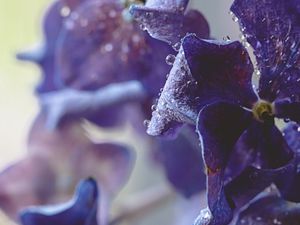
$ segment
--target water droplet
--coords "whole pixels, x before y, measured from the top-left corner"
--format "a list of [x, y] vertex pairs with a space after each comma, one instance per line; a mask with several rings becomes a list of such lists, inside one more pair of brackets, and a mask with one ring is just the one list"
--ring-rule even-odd
[[145, 25], [141, 23], [140, 25], [140, 29], [144, 31], [146, 30], [146, 26]]
[[143, 124], [144, 124], [145, 127], [148, 127], [150, 123], [150, 121], [148, 120], [144, 120]]
[[156, 105], [154, 103], [151, 107], [151, 110], [154, 111], [156, 110]]
[[176, 43], [172, 46], [174, 50], [178, 52], [181, 46], [181, 44], [182, 43], [178, 42]]
[[66, 17], [70, 15], [71, 11], [71, 9], [67, 6], [63, 6], [60, 11], [60, 15], [63, 17]]
[[170, 54], [166, 57], [166, 63], [171, 66], [172, 65], [174, 64], [175, 60], [176, 57], [174, 55]]
[[109, 43], [104, 46], [104, 50], [107, 52], [111, 52], [113, 49], [113, 45], [110, 43]]

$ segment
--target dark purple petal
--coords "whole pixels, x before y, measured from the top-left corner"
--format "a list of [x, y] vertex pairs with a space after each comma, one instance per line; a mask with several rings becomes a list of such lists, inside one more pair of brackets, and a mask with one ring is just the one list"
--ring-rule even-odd
[[189, 10], [185, 11], [185, 8], [181, 7], [176, 7], [168, 6], [164, 4], [161, 6], [154, 5], [150, 5], [146, 4], [146, 6], [131, 6], [130, 11], [134, 18], [136, 20], [141, 24], [142, 28], [146, 29], [151, 36], [156, 39], [161, 40], [173, 45], [180, 43], [181, 38], [182, 38], [188, 33], [196, 33], [200, 37], [205, 38], [209, 38], [209, 28], [208, 24], [206, 20], [201, 13], [195, 10]]
[[298, 123], [300, 123], [300, 102], [294, 102], [289, 98], [287, 99], [281, 99], [274, 102], [275, 112], [276, 117], [282, 118], [294, 121]]
[[259, 86], [259, 93], [261, 98], [272, 101], [277, 98], [284, 98], [294, 95], [300, 99], [300, 73], [299, 69], [300, 61], [300, 34], [299, 32], [300, 26], [299, 2], [292, 0], [281, 1], [273, 0], [262, 1], [258, 0], [235, 0], [231, 8], [234, 14], [236, 15], [240, 22], [241, 29], [247, 40], [254, 49], [254, 53], [256, 57], [261, 76]]
[[159, 147], [156, 152], [156, 156], [164, 168], [168, 179], [173, 186], [181, 193], [186, 197], [190, 197], [195, 194], [199, 193], [200, 191], [205, 190], [206, 184], [206, 180], [205, 175], [203, 169], [203, 164], [202, 160], [201, 153], [197, 144], [197, 138], [195, 134], [191, 131], [185, 128], [176, 139], [172, 140], [158, 139]]
[[241, 134], [249, 125], [251, 121], [251, 114], [235, 104], [223, 102], [217, 102], [206, 107], [199, 113], [197, 130], [199, 134], [202, 146], [204, 160], [207, 170], [207, 181], [208, 207], [212, 214], [212, 219], [211, 224], [226, 224], [230, 222], [233, 215], [231, 203], [227, 201], [224, 189], [224, 172], [235, 144]]
[[253, 71], [253, 67], [249, 56], [245, 48], [238, 42], [229, 42], [209, 41], [203, 40], [194, 35], [189, 35], [184, 38], [182, 45], [187, 62], [192, 75], [198, 84], [199, 94], [200, 98], [204, 98], [201, 102], [205, 103], [205, 99], [214, 98], [218, 97], [228, 101], [231, 101], [250, 108], [257, 98], [252, 88], [251, 80]]
[[39, 207], [34, 207], [26, 209], [21, 213], [20, 218], [23, 225], [51, 225], [55, 224], [60, 225], [97, 225], [97, 223], [98, 190], [96, 181], [92, 179], [87, 179], [82, 181], [78, 186], [75, 194], [72, 200], [66, 203], [59, 205], [55, 205]]
[[285, 201], [277, 195], [273, 194], [269, 194], [267, 195], [261, 196], [253, 202], [244, 210], [240, 213], [236, 225], [264, 225], [268, 224], [281, 225], [298, 225], [300, 220], [300, 205], [298, 204], [292, 203]]
[[227, 43], [222, 43], [202, 40], [194, 35], [188, 35], [183, 39], [182, 48], [176, 58], [158, 102], [156, 109], [153, 113], [151, 121], [147, 132], [151, 135], [157, 135], [168, 134], [168, 130], [179, 123], [190, 123], [195, 124], [198, 113], [204, 106], [213, 102], [225, 100], [244, 106], [248, 106], [250, 108], [257, 98], [252, 89], [251, 80], [253, 69], [249, 56], [243, 46], [237, 42]]

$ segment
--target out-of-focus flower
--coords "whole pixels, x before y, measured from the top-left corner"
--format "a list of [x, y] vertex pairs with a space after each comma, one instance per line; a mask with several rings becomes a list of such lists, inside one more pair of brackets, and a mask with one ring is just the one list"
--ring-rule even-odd
[[299, 75], [300, 52], [299, 45], [300, 41], [299, 26], [299, 1], [281, 1], [235, 0], [231, 9], [236, 15], [246, 39], [254, 49], [254, 53], [257, 59], [258, 70], [261, 74], [257, 93], [253, 90], [251, 80], [254, 69], [247, 52], [241, 43], [228, 41], [210, 41], [201, 39], [194, 35], [188, 35], [183, 39], [181, 47], [152, 117], [148, 130], [150, 135], [173, 135], [177, 128], [184, 123], [196, 124], [201, 141], [203, 155], [207, 170], [208, 204], [209, 210], [203, 210], [195, 224], [206, 224], [215, 225], [228, 224], [233, 216], [233, 210], [242, 206], [272, 183], [276, 184], [284, 199], [292, 201], [300, 201], [299, 192], [295, 191], [293, 185], [298, 182], [297, 169], [297, 159], [296, 155], [286, 142], [274, 121], [275, 117], [288, 119], [299, 122]]
[[76, 192], [71, 200], [65, 203], [58, 205], [51, 205], [47, 206], [35, 207], [28, 208], [23, 211], [20, 216], [21, 223], [24, 225], [51, 225], [55, 224], [60, 225], [97, 225], [97, 218], [98, 198], [101, 198], [98, 193], [97, 182], [91, 178], [81, 181], [78, 185]]
[[120, 145], [104, 143], [100, 144], [94, 144], [85, 136], [85, 132], [78, 122], [66, 122], [58, 129], [54, 131], [49, 131], [45, 126], [45, 117], [42, 113], [36, 119], [30, 132], [28, 144], [29, 154], [26, 158], [16, 163], [0, 174], [0, 200], [1, 208], [6, 214], [15, 219], [19, 211], [31, 205], [41, 205], [57, 203], [64, 201], [69, 198], [76, 184], [82, 179], [89, 177], [95, 178], [101, 191], [101, 198], [99, 201], [98, 224], [106, 224], [108, 219], [111, 198], [117, 193], [127, 180], [132, 168], [134, 159], [132, 152], [128, 149]]

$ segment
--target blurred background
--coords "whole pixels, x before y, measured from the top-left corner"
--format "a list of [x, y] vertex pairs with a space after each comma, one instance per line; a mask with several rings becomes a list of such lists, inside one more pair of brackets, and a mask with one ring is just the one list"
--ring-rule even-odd
[[[28, 0], [24, 1], [16, 0], [0, 0], [0, 86], [0, 104], [1, 108], [0, 113], [0, 148], [1, 152], [0, 163], [1, 170], [13, 162], [23, 157], [26, 152], [26, 140], [28, 131], [32, 120], [36, 114], [38, 109], [38, 104], [33, 92], [35, 86], [40, 76], [40, 72], [38, 67], [30, 63], [19, 62], [15, 59], [15, 55], [18, 51], [26, 49], [42, 40], [41, 21], [44, 12], [51, 0]], [[191, 2], [191, 7], [196, 7], [204, 14], [209, 22], [211, 29], [212, 37], [219, 39], [230, 37], [231, 41], [239, 39], [239, 33], [237, 23], [233, 22], [232, 17], [229, 13], [229, 8], [232, 0], [195, 0]], [[132, 190], [147, 186], [149, 183], [158, 182], [163, 182], [163, 176], [152, 169], [150, 174], [147, 168], [147, 163], [143, 163], [143, 154], [138, 151], [137, 162], [137, 166], [134, 171], [132, 178], [123, 192], [128, 193]], [[4, 218], [0, 221], [0, 225], [11, 224], [2, 216]], [[135, 148], [142, 148], [143, 144], [134, 141]], [[166, 211], [161, 212], [157, 211], [156, 215], [165, 213]], [[144, 219], [143, 222], [137, 224], [148, 224]], [[126, 140], [126, 135], [120, 138]], [[147, 179], [143, 178], [147, 172]], [[150, 224], [156, 224], [153, 220]]]

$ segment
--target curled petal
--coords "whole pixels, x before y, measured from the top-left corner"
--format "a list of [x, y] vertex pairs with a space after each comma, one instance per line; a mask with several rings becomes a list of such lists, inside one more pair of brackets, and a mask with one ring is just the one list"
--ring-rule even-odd
[[[197, 129], [199, 134], [202, 146], [204, 160], [207, 170], [207, 182], [208, 204], [209, 209], [212, 215], [211, 224], [226, 224], [231, 221], [233, 214], [231, 202], [228, 202], [224, 190], [224, 172], [235, 144], [241, 134], [249, 125], [251, 121], [251, 114], [235, 104], [223, 102], [217, 102], [206, 107], [199, 113]], [[202, 217], [198, 219], [201, 221]]]
[[200, 37], [204, 38], [208, 38], [209, 34], [209, 28], [208, 24], [206, 20], [201, 13], [195, 10], [187, 10], [186, 12], [184, 7], [177, 7], [167, 6], [163, 4], [162, 6], [152, 5], [145, 4], [147, 6], [133, 6], [129, 9], [135, 20], [136, 20], [140, 23], [143, 28], [145, 28], [152, 37], [166, 42], [173, 45], [180, 43], [181, 38], [182, 38], [188, 33], [196, 33]]
[[256, 0], [235, 0], [231, 8], [233, 12], [237, 17], [240, 23], [241, 29], [247, 40], [254, 49], [254, 53], [258, 63], [258, 68], [261, 74], [259, 85], [259, 93], [260, 97], [272, 102], [277, 98], [282, 98], [289, 97], [294, 94], [300, 99], [300, 73], [299, 69], [300, 61], [300, 35], [299, 31], [300, 25], [299, 2], [292, 0], [283, 1], [271, 0], [264, 1]]
[[291, 225], [297, 225], [300, 220], [300, 208], [299, 204], [291, 203], [286, 201], [278, 196], [274, 194], [265, 194], [259, 197], [253, 202], [244, 210], [240, 213], [237, 220], [236, 225], [253, 225], [251, 224], [260, 225], [270, 224]]
[[91, 179], [87, 179], [82, 181], [78, 186], [75, 194], [72, 200], [66, 203], [59, 205], [46, 206], [38, 207], [34, 207], [26, 209], [21, 213], [20, 218], [23, 225], [48, 225], [52, 224], [63, 225], [68, 225], [72, 224], [81, 225], [97, 225], [97, 221], [98, 191], [97, 184], [95, 180]]

